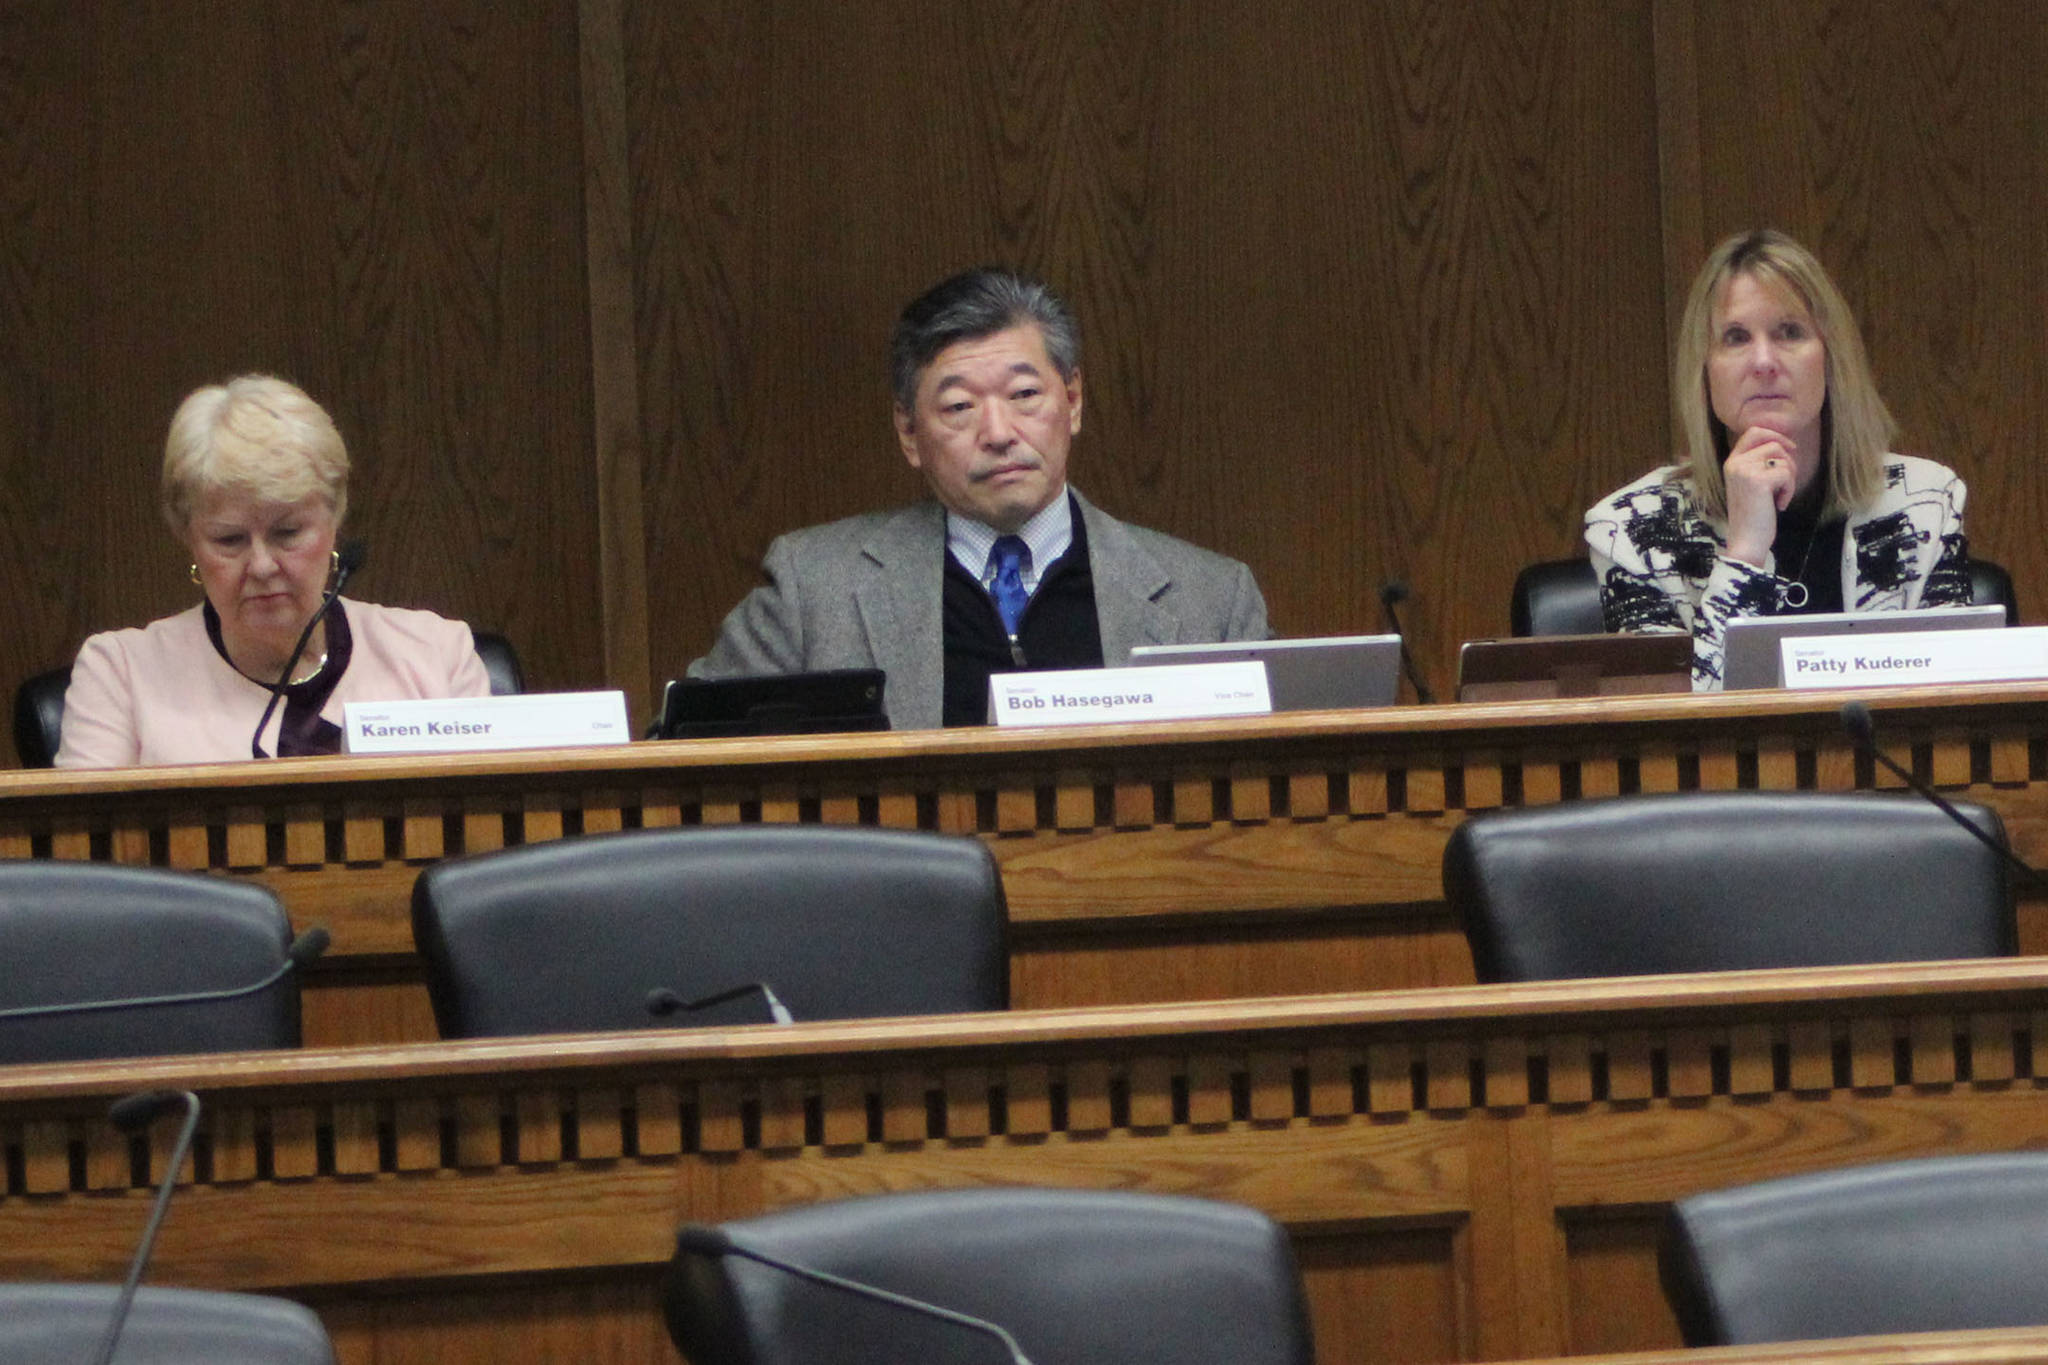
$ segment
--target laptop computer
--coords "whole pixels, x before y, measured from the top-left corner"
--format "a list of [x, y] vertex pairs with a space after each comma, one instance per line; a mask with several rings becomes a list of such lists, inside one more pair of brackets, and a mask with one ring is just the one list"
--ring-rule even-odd
[[891, 728], [883, 708], [885, 674], [879, 669], [855, 669], [711, 680], [680, 678], [667, 682], [654, 738], [670, 739], [877, 731]]
[[1692, 637], [1684, 632], [1517, 637], [1471, 641], [1460, 647], [1457, 700], [1471, 702], [1569, 698], [1691, 691]]
[[1723, 688], [1729, 690], [1782, 687], [1780, 644], [1786, 639], [1847, 634], [1888, 634], [1928, 630], [1999, 629], [2007, 624], [2006, 610], [2001, 604], [1955, 608], [1931, 608], [1894, 612], [1844, 613], [1738, 618], [1729, 622], [1724, 632]]
[[1401, 671], [1401, 637], [1395, 634], [1202, 644], [1137, 646], [1131, 651], [1131, 666], [1155, 666], [1223, 662], [1260, 661], [1266, 666], [1273, 711], [1370, 708], [1395, 704]]

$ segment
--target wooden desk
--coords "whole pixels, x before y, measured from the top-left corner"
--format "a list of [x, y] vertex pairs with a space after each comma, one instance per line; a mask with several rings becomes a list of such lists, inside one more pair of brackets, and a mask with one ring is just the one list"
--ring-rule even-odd
[[982, 1016], [22, 1068], [0, 1072], [0, 1278], [116, 1277], [143, 1221], [152, 1168], [103, 1123], [109, 1098], [148, 1086], [196, 1087], [207, 1103], [206, 1143], [160, 1245], [157, 1282], [294, 1289], [324, 1311], [352, 1361], [414, 1341], [436, 1359], [544, 1359], [556, 1340], [571, 1359], [664, 1360], [653, 1279], [678, 1219], [720, 1219], [817, 1199], [911, 1188], [1011, 1182], [1208, 1195], [1264, 1208], [1295, 1232], [1327, 1362], [1499, 1359], [1676, 1344], [1651, 1261], [1660, 1207], [1701, 1189], [1862, 1161], [2048, 1144], [2048, 962], [2014, 961], [1658, 978]]
[[[1853, 754], [1836, 718], [1845, 697], [1870, 701], [1887, 747], [1938, 785], [1999, 809], [2022, 856], [2048, 862], [2048, 685], [2008, 684], [1852, 693], [1767, 693], [1419, 707], [1180, 724], [1011, 732], [967, 731], [671, 743], [536, 754], [296, 760], [115, 773], [0, 773], [0, 855], [111, 859], [256, 878], [279, 890], [299, 924], [328, 923], [336, 946], [307, 1008], [309, 1042], [383, 1042], [433, 1037], [412, 949], [407, 897], [420, 867], [455, 853], [637, 826], [753, 821], [862, 822], [976, 835], [990, 842], [1002, 866], [1014, 925], [1013, 1000], [1020, 1008], [1461, 984], [1473, 979], [1468, 950], [1441, 903], [1439, 860], [1448, 831], [1470, 811], [1622, 792], [1751, 787], [1834, 790], [1895, 784]], [[2022, 946], [2048, 950], [2048, 928], [2022, 918]]]
[[2029, 1327], [1986, 1330], [1893, 1335], [1709, 1349], [1631, 1353], [1576, 1359], [1575, 1365], [2041, 1365], [2048, 1360], [2048, 1328]]

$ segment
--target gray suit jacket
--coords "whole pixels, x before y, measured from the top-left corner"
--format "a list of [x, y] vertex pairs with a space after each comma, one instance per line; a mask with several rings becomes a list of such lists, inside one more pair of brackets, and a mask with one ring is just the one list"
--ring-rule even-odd
[[[886, 673], [885, 706], [895, 729], [936, 728], [942, 724], [943, 646], [941, 606], [946, 534], [944, 509], [935, 501], [892, 511], [866, 514], [782, 535], [771, 544], [763, 564], [765, 580], [729, 614], [711, 651], [688, 667], [690, 677], [715, 678], [850, 668], [880, 668]], [[1076, 492], [1074, 498], [1084, 520], [1105, 664], [1122, 665], [1135, 645], [1268, 639], [1264, 599], [1246, 565], [1163, 534], [1124, 523], [1098, 510]]]

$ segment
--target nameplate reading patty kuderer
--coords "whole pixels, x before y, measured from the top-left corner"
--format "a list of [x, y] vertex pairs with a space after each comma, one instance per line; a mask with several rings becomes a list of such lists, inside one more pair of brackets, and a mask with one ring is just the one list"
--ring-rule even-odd
[[998, 674], [990, 678], [991, 714], [998, 726], [1036, 726], [1197, 718], [1268, 713], [1272, 710], [1265, 665], [1255, 660], [1210, 664]]
[[472, 751], [617, 744], [631, 740], [622, 691], [609, 691], [345, 704], [344, 743], [346, 752], [378, 754]]
[[2048, 677], [2048, 626], [1991, 630], [1939, 631], [1847, 635], [1781, 640], [1782, 677], [1787, 688], [1813, 688], [2034, 679]]

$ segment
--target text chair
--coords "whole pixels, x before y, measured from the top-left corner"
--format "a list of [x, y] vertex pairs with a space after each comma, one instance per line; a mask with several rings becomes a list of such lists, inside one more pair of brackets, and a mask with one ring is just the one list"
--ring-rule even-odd
[[[1497, 811], [1473, 817], [1451, 834], [1442, 860], [1446, 900], [1468, 934], [1479, 980], [1489, 982], [1999, 956], [2015, 952], [2015, 928], [2005, 862], [1920, 798], [1833, 793], [1732, 791], [1621, 797]], [[1956, 803], [1976, 824], [2002, 841], [2004, 831], [1995, 813], [1976, 805]]]
[[[14, 709], [14, 735], [18, 755], [24, 768], [52, 768], [61, 743], [65, 698], [71, 675], [70, 664], [31, 676], [16, 689]], [[488, 676], [491, 696], [520, 695], [524, 690], [523, 671], [516, 650], [505, 636], [490, 632], [474, 632], [474, 645]]]
[[[1591, 634], [1604, 631], [1599, 584], [1590, 560], [1584, 558], [1539, 562], [1526, 566], [1517, 576], [1511, 595], [1511, 632], [1516, 637]], [[1969, 561], [1973, 603], [1980, 605], [2004, 605], [2009, 625], [2018, 625], [2020, 615], [2011, 574], [1997, 563], [1974, 558]]]
[[741, 825], [658, 830], [574, 838], [445, 861], [425, 870], [414, 884], [413, 923], [440, 1032], [448, 1038], [635, 1028], [661, 1024], [757, 1022], [767, 1017], [758, 997], [657, 1021], [646, 1008], [650, 992], [667, 990], [688, 1001], [758, 982], [771, 988], [798, 1020], [991, 1010], [1007, 1007], [1006, 910], [999, 873], [987, 848], [977, 839], [905, 831], [820, 825]]
[[[0, 1009], [143, 998], [254, 985], [284, 965], [292, 936], [290, 922], [274, 893], [261, 886], [207, 875], [100, 863], [13, 859], [0, 865]], [[298, 1047], [300, 1040], [299, 982], [293, 971], [259, 993], [228, 1000], [101, 1010], [37, 1018], [0, 1020], [0, 1064]]]
[[[119, 1340], [115, 1365], [333, 1365], [335, 1358], [329, 1337], [312, 1311], [287, 1300], [249, 1294], [146, 1287], [138, 1290]], [[119, 1286], [88, 1284], [0, 1284], [0, 1360], [10, 1365], [74, 1365], [94, 1359], [118, 1298]]]
[[[737, 1245], [985, 1319], [1009, 1331], [1035, 1365], [1079, 1365], [1100, 1360], [1137, 1365], [1310, 1365], [1311, 1335], [1296, 1267], [1285, 1233], [1263, 1213], [1232, 1205], [1179, 1197], [1054, 1189], [996, 1188], [887, 1195], [803, 1207], [723, 1225], [722, 1230]], [[982, 1332], [827, 1288], [739, 1257], [679, 1249], [664, 1283], [664, 1304], [671, 1335], [693, 1365], [871, 1365], [912, 1360], [932, 1365], [1003, 1360], [1002, 1348]]]
[[2039, 1152], [1921, 1159], [1810, 1174], [1697, 1195], [1672, 1208], [1659, 1256], [1664, 1284], [1688, 1346], [1712, 1346], [1878, 1334], [2048, 1325], [2048, 1155]]

